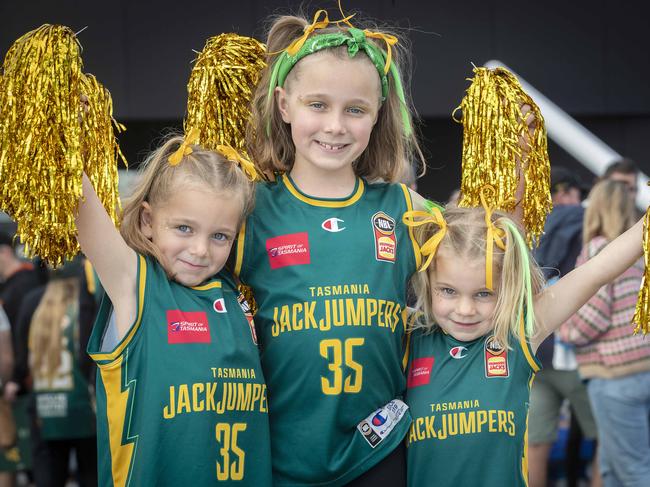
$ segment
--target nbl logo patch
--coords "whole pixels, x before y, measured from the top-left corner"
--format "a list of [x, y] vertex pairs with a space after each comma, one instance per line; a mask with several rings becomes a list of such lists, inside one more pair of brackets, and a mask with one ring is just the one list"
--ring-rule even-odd
[[485, 350], [485, 373], [487, 378], [491, 378], [498, 377], [505, 378], [509, 376], [509, 371], [507, 353], [507, 349], [493, 336], [491, 336], [486, 339], [484, 348]]
[[205, 312], [186, 312], [179, 310], [167, 310], [166, 315], [167, 321], [168, 343], [173, 344], [200, 343], [211, 343], [211, 338], [207, 315]]
[[397, 245], [395, 233], [395, 220], [385, 213], [381, 211], [374, 214], [371, 219], [375, 245], [375, 254], [376, 260], [394, 263], [396, 258], [396, 247]]

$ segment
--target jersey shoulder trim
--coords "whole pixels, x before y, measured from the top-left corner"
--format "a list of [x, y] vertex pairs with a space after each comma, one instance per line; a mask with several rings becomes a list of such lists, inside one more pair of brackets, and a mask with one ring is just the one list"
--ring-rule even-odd
[[[412, 244], [415, 261], [416, 265], [416, 269], [419, 269], [421, 265], [421, 257], [420, 250], [414, 235], [413, 228], [409, 226], [408, 229], [408, 234]], [[400, 186], [404, 195], [407, 211], [413, 211], [413, 205], [411, 196], [410, 192], [408, 188], [405, 184], [400, 183]]]
[[[130, 344], [133, 338], [139, 329], [142, 319], [145, 300], [145, 292], [146, 288], [148, 263], [144, 256], [138, 254], [137, 287], [137, 304], [136, 319], [126, 335], [112, 352], [102, 353], [90, 353], [91, 358], [97, 363], [98, 367], [103, 367], [108, 365], [121, 355], [126, 347]], [[104, 297], [99, 314], [99, 318], [104, 318], [106, 322], [109, 318], [112, 305], [107, 296]]]
[[525, 326], [524, 317], [522, 316], [519, 323], [519, 344], [529, 365], [534, 372], [538, 372], [541, 368], [541, 364], [535, 355], [526, 336], [525, 330]]

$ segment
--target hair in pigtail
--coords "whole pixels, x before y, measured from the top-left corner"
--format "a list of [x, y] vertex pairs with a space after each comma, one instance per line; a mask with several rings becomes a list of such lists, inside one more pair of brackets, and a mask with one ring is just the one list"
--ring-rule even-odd
[[509, 336], [520, 339], [520, 320], [525, 319], [525, 332], [528, 339], [535, 333], [535, 319], [533, 307], [533, 297], [543, 289], [544, 283], [543, 275], [531, 255], [525, 240], [516, 224], [506, 217], [500, 217], [495, 221], [495, 225], [505, 232], [506, 240], [505, 251], [499, 251], [500, 255], [495, 255], [495, 260], [500, 260], [500, 277], [498, 289], [498, 297], [493, 319], [495, 336], [504, 346], [509, 347]]

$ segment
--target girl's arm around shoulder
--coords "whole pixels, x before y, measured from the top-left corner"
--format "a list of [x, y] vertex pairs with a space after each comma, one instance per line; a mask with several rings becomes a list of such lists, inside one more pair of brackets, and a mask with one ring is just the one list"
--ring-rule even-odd
[[544, 289], [535, 299], [535, 313], [539, 332], [530, 340], [535, 351], [540, 343], [572, 315], [595, 294], [603, 286], [613, 280], [634, 264], [642, 256], [643, 218], [631, 228], [610, 243], [600, 252], [592, 258], [562, 278], [555, 284]]
[[78, 231], [78, 240], [83, 252], [93, 265], [107, 294], [113, 303], [119, 338], [124, 336], [135, 319], [136, 315], [137, 254], [126, 243], [112, 222], [99, 199], [88, 177], [84, 173], [83, 178], [83, 197], [80, 201], [76, 218], [76, 223]]

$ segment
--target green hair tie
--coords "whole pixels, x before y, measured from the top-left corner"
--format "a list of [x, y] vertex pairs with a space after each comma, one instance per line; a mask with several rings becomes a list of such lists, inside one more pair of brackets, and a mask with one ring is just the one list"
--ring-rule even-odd
[[[382, 93], [382, 102], [386, 100], [389, 88], [388, 79], [385, 71], [386, 55], [384, 51], [373, 43], [367, 40], [366, 35], [362, 30], [352, 27], [346, 32], [338, 32], [316, 35], [308, 38], [296, 53], [292, 55], [285, 50], [279, 56], [275, 62], [272, 69], [267, 98], [270, 104], [275, 87], [283, 87], [288, 74], [301, 59], [309, 55], [325, 49], [347, 45], [348, 55], [353, 59], [361, 49], [366, 54], [376, 68], [380, 78]], [[395, 65], [391, 61], [389, 71], [392, 75], [397, 95], [400, 101], [400, 106], [405, 136], [411, 135], [412, 129], [405, 99], [403, 88], [400, 77]], [[267, 135], [270, 135], [270, 120], [267, 124]]]

